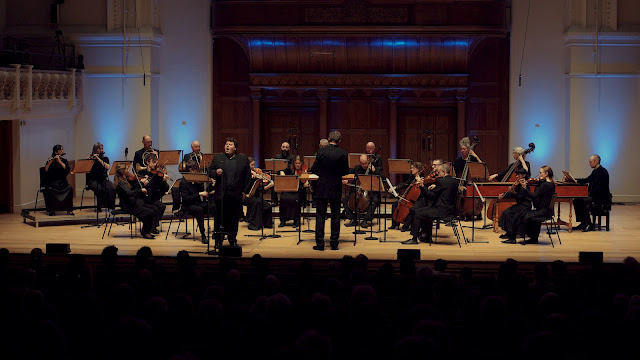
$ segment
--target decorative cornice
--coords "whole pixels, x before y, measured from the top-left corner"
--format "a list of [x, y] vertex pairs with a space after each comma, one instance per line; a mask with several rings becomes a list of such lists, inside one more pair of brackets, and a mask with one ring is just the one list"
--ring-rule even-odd
[[453, 36], [462, 35], [466, 35], [496, 37], [505, 37], [508, 33], [508, 29], [500, 26], [478, 26], [472, 25], [451, 27], [453, 26], [344, 26], [340, 25], [334, 26], [316, 26], [312, 25], [308, 26], [250, 26], [243, 25], [239, 26], [220, 26], [211, 30], [214, 37], [236, 36], [253, 34], [262, 35], [288, 35], [292, 34], [313, 35], [324, 35], [328, 34], [349, 36], [394, 35], [449, 35]]
[[91, 47], [120, 47], [124, 45], [126, 40], [126, 46], [136, 47], [140, 46], [145, 47], [160, 47], [163, 39], [162, 35], [156, 34], [142, 34], [139, 36], [136, 32], [125, 35], [110, 33], [83, 33], [73, 34], [70, 36], [78, 46]]
[[[598, 46], [640, 46], [640, 33], [635, 32], [633, 33], [623, 33], [603, 32], [598, 34], [597, 40]], [[595, 46], [596, 38], [595, 32], [571, 32], [564, 35], [564, 42], [566, 46]]]
[[326, 88], [390, 88], [466, 88], [468, 83], [468, 75], [464, 74], [276, 74], [254, 73], [250, 75], [250, 86], [254, 87], [271, 88], [315, 88], [319, 87]]
[[144, 73], [146, 74], [138, 73], [96, 73], [84, 72], [84, 77], [87, 78], [140, 78], [144, 77], [153, 78], [157, 78], [161, 75], [158, 73]]

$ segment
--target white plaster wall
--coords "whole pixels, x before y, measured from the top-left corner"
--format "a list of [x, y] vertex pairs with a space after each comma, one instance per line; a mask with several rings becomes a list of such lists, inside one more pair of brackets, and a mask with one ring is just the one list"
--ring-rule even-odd
[[[536, 146], [535, 151], [527, 156], [533, 167], [532, 173], [537, 174], [539, 166], [548, 165], [557, 173], [566, 168], [568, 156], [566, 146], [567, 99], [565, 74], [565, 64], [567, 57], [563, 39], [567, 20], [566, 1], [550, 0], [530, 1], [529, 20], [525, 43], [525, 28], [527, 24], [527, 0], [514, 0], [512, 10], [510, 89], [510, 148], [517, 146], [525, 148], [532, 141]], [[510, 152], [504, 156], [511, 162], [512, 158]], [[521, 86], [519, 84], [519, 76], [521, 70], [522, 74]]]
[[162, 46], [159, 50], [159, 67], [162, 75], [159, 79], [159, 141], [160, 149], [172, 149], [190, 152], [190, 143], [197, 138], [200, 142], [203, 153], [212, 151], [212, 46], [209, 27], [209, 14], [210, 0], [188, 0], [184, 1], [160, 0], [160, 20], [163, 36]]

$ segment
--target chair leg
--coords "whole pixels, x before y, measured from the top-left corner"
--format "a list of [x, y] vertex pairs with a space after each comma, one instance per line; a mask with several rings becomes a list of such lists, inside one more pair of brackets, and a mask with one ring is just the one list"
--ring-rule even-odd
[[105, 227], [103, 231], [103, 234], [102, 239], [104, 239], [107, 229], [110, 217], [111, 217], [111, 212], [109, 212], [108, 211], [107, 216], [105, 219], [105, 224], [104, 222]]
[[36, 193], [36, 198], [34, 208], [33, 212], [34, 210], [34, 213], [37, 209], [38, 196], [40, 192], [40, 191], [39, 189]]
[[168, 238], [168, 234], [170, 233], [171, 225], [172, 227], [172, 222], [175, 216], [176, 215], [172, 215], [171, 220], [170, 218], [170, 223], [165, 236], [165, 240], [169, 239]]
[[607, 211], [605, 216], [606, 216], [605, 220], [606, 222], [605, 227], [606, 225], [606, 231], [609, 231], [610, 227], [610, 211]]

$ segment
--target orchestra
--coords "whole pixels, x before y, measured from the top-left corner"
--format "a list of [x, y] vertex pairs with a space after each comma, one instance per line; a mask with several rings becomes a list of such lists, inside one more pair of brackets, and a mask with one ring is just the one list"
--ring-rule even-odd
[[[375, 175], [384, 178], [382, 156], [378, 155], [380, 148], [370, 141], [365, 144], [365, 153], [358, 156], [359, 163], [350, 170], [345, 163], [346, 151], [338, 147], [342, 135], [332, 131], [333, 138], [321, 139], [311, 169], [305, 165], [302, 154], [294, 155], [288, 142], [283, 142], [275, 158], [288, 160], [290, 165], [278, 174], [296, 176], [300, 180], [298, 193], [282, 192], [279, 205], [271, 192], [274, 185], [271, 174], [258, 168], [254, 159], [237, 152], [237, 139], [227, 138], [223, 153], [215, 156], [211, 164], [202, 164], [203, 156], [199, 140], [191, 141], [191, 152], [184, 155], [178, 164], [181, 171], [200, 172], [204, 165], [213, 189], [207, 189], [203, 183], [191, 183], [182, 179], [179, 185], [183, 210], [197, 219], [203, 244], [209, 244], [203, 222], [205, 211], [215, 216], [214, 231], [215, 249], [220, 249], [225, 238], [236, 248], [239, 217], [244, 217], [249, 229], [256, 230], [273, 227], [272, 207], [277, 206], [281, 227], [292, 219], [294, 228], [300, 226], [301, 208], [306, 205], [308, 195], [312, 193], [316, 208], [316, 250], [324, 250], [324, 230], [320, 228], [328, 217], [327, 206], [331, 205], [331, 249], [337, 249], [340, 218], [346, 218], [345, 226], [372, 227], [375, 213], [384, 198], [391, 199], [391, 216], [384, 209], [384, 216], [391, 217], [390, 229], [411, 231], [412, 238], [401, 243], [410, 245], [431, 241], [432, 219], [465, 214], [463, 208], [470, 184], [466, 182], [470, 163], [482, 163], [474, 149], [479, 139], [466, 137], [459, 141], [460, 156], [448, 164], [442, 159], [431, 160], [431, 171], [427, 172], [421, 161], [413, 160], [403, 181], [394, 186], [388, 178], [384, 193], [366, 190], [373, 185], [360, 183], [362, 175]], [[159, 163], [159, 150], [154, 148], [151, 136], [146, 134], [142, 139], [143, 148], [136, 151], [131, 172], [119, 162], [113, 184], [107, 176], [111, 165], [101, 143], [94, 144], [90, 158], [95, 161], [87, 177], [87, 187], [96, 193], [98, 208], [114, 209], [116, 193], [123, 209], [143, 221], [142, 237], [151, 239], [159, 232], [158, 227], [167, 206], [161, 200], [169, 192], [171, 176], [165, 165]], [[552, 169], [543, 165], [535, 190], [530, 180], [531, 166], [525, 158], [536, 146], [531, 142], [528, 149], [513, 147], [513, 162], [502, 172], [490, 175], [484, 180], [500, 185], [501, 193], [488, 197], [496, 203], [509, 200], [495, 215], [496, 222], [505, 233], [499, 236], [503, 243], [514, 244], [517, 236], [529, 236], [527, 243], [537, 243], [540, 222], [548, 215], [551, 196], [557, 191]], [[44, 168], [49, 183], [45, 197], [47, 210], [51, 216], [59, 209], [73, 216], [72, 187], [65, 179], [71, 168], [61, 145], [56, 145]], [[593, 173], [587, 178], [573, 181], [589, 185], [589, 197], [575, 197], [576, 216], [582, 224], [573, 229], [591, 230], [589, 210], [592, 205], [611, 205], [611, 194], [608, 189], [608, 172], [600, 164], [600, 156], [594, 155], [588, 159]], [[347, 172], [353, 176], [342, 178]], [[462, 201], [455, 201], [459, 193]], [[246, 217], [242, 206], [247, 208]], [[476, 182], [473, 186], [485, 184]]]

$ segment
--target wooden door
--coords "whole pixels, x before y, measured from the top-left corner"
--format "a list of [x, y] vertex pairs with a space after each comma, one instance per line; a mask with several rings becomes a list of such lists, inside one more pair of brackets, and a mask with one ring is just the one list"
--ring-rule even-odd
[[410, 159], [414, 161], [419, 161], [426, 165], [430, 164], [433, 159], [442, 159], [445, 161], [453, 161], [456, 156], [456, 133], [457, 127], [456, 110], [451, 108], [400, 108], [398, 112], [398, 157]]
[[319, 130], [318, 126], [319, 112], [318, 108], [310, 107], [265, 107], [263, 114], [263, 143], [262, 154], [264, 154], [264, 158], [270, 158], [279, 153], [282, 142], [287, 141], [291, 146], [291, 154], [296, 155], [304, 156], [313, 154], [317, 151], [319, 140]]

